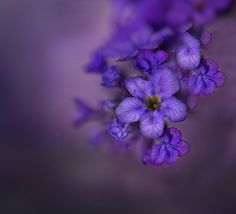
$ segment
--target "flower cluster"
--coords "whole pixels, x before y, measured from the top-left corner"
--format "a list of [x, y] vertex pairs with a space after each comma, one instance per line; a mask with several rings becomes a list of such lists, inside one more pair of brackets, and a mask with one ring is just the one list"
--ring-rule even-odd
[[181, 133], [178, 129], [171, 127], [175, 123], [183, 121], [187, 118], [192, 109], [196, 107], [197, 97], [209, 95], [224, 82], [224, 78], [215, 61], [204, 57], [202, 50], [206, 48], [211, 41], [211, 33], [205, 30], [205, 24], [212, 20], [221, 12], [226, 10], [230, 5], [230, 0], [122, 0], [113, 0], [114, 5], [113, 18], [116, 27], [108, 42], [95, 52], [86, 68], [86, 72], [101, 74], [101, 85], [105, 88], [109, 89], [113, 99], [102, 101], [97, 109], [92, 109], [80, 99], [76, 99], [77, 113], [75, 124], [80, 125], [94, 118], [99, 124], [99, 132], [95, 134], [95, 139], [99, 134], [99, 141], [121, 146], [131, 147], [137, 144], [142, 144], [142, 159], [144, 164], [159, 165], [174, 163], [180, 157], [187, 153], [189, 149], [189, 143], [183, 140]]

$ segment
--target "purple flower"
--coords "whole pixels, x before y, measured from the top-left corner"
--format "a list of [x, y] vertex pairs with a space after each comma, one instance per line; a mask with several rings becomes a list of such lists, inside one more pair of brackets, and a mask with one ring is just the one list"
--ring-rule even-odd
[[175, 163], [178, 158], [184, 155], [188, 152], [189, 148], [189, 146], [188, 142], [182, 140], [182, 136], [180, 131], [178, 129], [174, 128], [168, 128], [164, 133], [163, 135], [158, 141], [154, 142], [151, 148], [143, 157], [143, 163], [145, 164], [158, 165], [162, 165], [166, 164], [169, 165]]
[[117, 119], [113, 120], [109, 123], [108, 131], [112, 137], [113, 137], [117, 140], [121, 140], [125, 138], [128, 134], [128, 125], [129, 127], [128, 123], [124, 123], [120, 121]]
[[80, 126], [84, 121], [85, 123], [87, 119], [92, 115], [93, 111], [87, 104], [80, 99], [78, 98], [76, 98], [75, 100], [76, 110], [77, 108], [76, 115], [75, 119], [74, 121], [74, 125], [76, 126]]
[[140, 121], [140, 128], [142, 133], [145, 137], [152, 138], [157, 138], [163, 133], [164, 125], [164, 117], [168, 117], [171, 121], [176, 122], [181, 121], [185, 119], [187, 115], [187, 110], [185, 104], [184, 104], [173, 96], [180, 88], [179, 82], [174, 74], [169, 70], [165, 68], [154, 73], [151, 80], [147, 81], [139, 77], [135, 77], [126, 79], [125, 84], [126, 88], [133, 97], [129, 97], [122, 101], [116, 109], [116, 113], [118, 117], [122, 122], [126, 123], [130, 123]]
[[200, 43], [198, 40], [188, 33], [186, 33], [182, 35], [180, 44], [179, 45], [177, 48], [176, 52], [176, 59], [179, 66], [184, 69], [191, 69], [195, 68], [199, 65], [201, 57], [200, 47]]
[[121, 78], [120, 74], [120, 70], [119, 67], [115, 66], [112, 66], [104, 72], [102, 76], [102, 85], [105, 87], [109, 88], [118, 86]]
[[118, 60], [126, 60], [130, 59], [135, 56], [138, 52], [138, 50], [144, 48], [148, 43], [150, 39], [153, 32], [150, 26], [147, 25], [142, 22], [134, 21], [133, 21], [121, 27], [116, 31], [111, 40], [107, 43], [103, 49], [103, 53], [108, 57], [112, 57], [117, 59]]
[[209, 32], [205, 30], [204, 30], [201, 35], [201, 36], [200, 40], [201, 38], [201, 43], [203, 47], [206, 47], [211, 43], [212, 39], [212, 34]]
[[218, 87], [223, 84], [224, 80], [224, 76], [223, 75], [218, 69], [218, 67], [216, 63], [211, 59], [207, 59], [202, 62], [200, 66], [192, 71], [191, 75], [188, 80], [188, 84], [190, 92], [194, 95], [201, 95], [206, 96], [210, 94], [214, 91], [216, 87]]
[[94, 53], [89, 64], [88, 64], [86, 68], [87, 72], [94, 73], [101, 73], [107, 68], [107, 64], [105, 59], [101, 52], [99, 51], [98, 51]]
[[168, 56], [168, 53], [159, 49], [156, 53], [150, 50], [141, 50], [137, 56], [136, 60], [135, 61], [134, 66], [136, 69], [148, 74], [150, 74], [160, 65], [167, 60]]
[[190, 26], [192, 25], [191, 14], [191, 8], [189, 4], [186, 0], [177, 0], [179, 1], [173, 0], [169, 6], [169, 8], [166, 15], [166, 22], [171, 26], [177, 30], [179, 32], [186, 30], [186, 26]]
[[231, 2], [231, 0], [190, 0], [190, 1], [192, 4], [193, 8], [192, 13], [193, 19], [197, 25], [202, 25], [209, 21], [210, 21], [215, 17], [216, 13], [227, 9], [229, 6]]

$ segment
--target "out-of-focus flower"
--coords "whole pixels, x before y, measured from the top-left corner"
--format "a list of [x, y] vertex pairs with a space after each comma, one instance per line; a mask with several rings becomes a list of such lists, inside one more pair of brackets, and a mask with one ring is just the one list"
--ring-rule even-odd
[[111, 67], [105, 71], [102, 75], [102, 85], [105, 87], [110, 88], [118, 86], [121, 78], [120, 70], [117, 66], [113, 66]]
[[162, 165], [166, 164], [169, 165], [175, 163], [178, 158], [184, 155], [188, 152], [189, 148], [189, 143], [183, 140], [182, 139], [182, 135], [180, 131], [175, 128], [168, 128], [164, 133], [162, 137], [158, 140], [153, 142], [153, 144], [151, 148], [143, 157], [143, 163], [145, 164], [158, 165]]
[[190, 1], [192, 5], [192, 11], [191, 11], [194, 22], [198, 25], [202, 25], [212, 20], [216, 16], [217, 12], [219, 12], [223, 11], [227, 9], [231, 3], [231, 0], [190, 0]]
[[211, 59], [207, 59], [202, 62], [200, 66], [192, 71], [192, 75], [189, 77], [188, 81], [188, 85], [191, 93], [195, 95], [201, 95], [206, 96], [210, 94], [214, 91], [216, 87], [218, 87], [223, 84], [224, 80], [224, 76], [223, 75], [218, 69], [218, 67], [216, 63]]
[[150, 74], [160, 65], [166, 61], [168, 57], [168, 53], [164, 51], [160, 50], [159, 50], [156, 52], [150, 51], [152, 50], [148, 50], [144, 49], [146, 50], [141, 50], [137, 56], [135, 61], [134, 66], [136, 69], [141, 71], [144, 73]]
[[101, 73], [107, 68], [107, 64], [105, 59], [103, 55], [100, 51], [96, 51], [98, 52], [95, 52], [92, 56], [90, 63], [88, 64], [86, 68], [87, 72], [94, 73]]
[[76, 116], [74, 121], [74, 125], [76, 126], [80, 126], [84, 121], [85, 123], [87, 119], [92, 115], [93, 111], [86, 103], [79, 98], [77, 98], [73, 101], [75, 101], [76, 109]]
[[185, 119], [187, 115], [187, 110], [185, 105], [180, 101], [173, 96], [179, 89], [179, 83], [177, 79], [170, 70], [164, 69], [155, 73], [151, 81], [146, 81], [141, 78], [137, 77], [130, 78], [126, 80], [125, 84], [127, 89], [133, 97], [129, 97], [122, 101], [116, 109], [116, 113], [118, 117], [122, 122], [129, 123], [136, 122], [140, 120], [140, 128], [142, 133], [145, 137], [152, 138], [157, 138], [163, 133], [164, 125], [164, 117], [168, 117], [171, 121], [176, 122], [181, 121]]
[[125, 138], [128, 134], [128, 129], [129, 125], [128, 123], [124, 123], [117, 119], [112, 120], [109, 124], [108, 131], [112, 137], [113, 137], [117, 140], [121, 140]]

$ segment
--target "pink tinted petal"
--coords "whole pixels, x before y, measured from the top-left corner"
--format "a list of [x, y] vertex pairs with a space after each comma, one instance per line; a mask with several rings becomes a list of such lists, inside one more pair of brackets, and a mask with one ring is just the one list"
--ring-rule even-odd
[[217, 87], [221, 86], [222, 85], [223, 85], [225, 78], [222, 72], [217, 72], [214, 77], [214, 81], [215, 81]]
[[178, 145], [178, 149], [180, 156], [182, 156], [188, 153], [190, 146], [188, 142], [184, 141], [180, 141]]
[[162, 98], [169, 97], [176, 93], [180, 88], [179, 82], [175, 74], [168, 69], [166, 67], [165, 69], [157, 70], [154, 75], [153, 78], [153, 84], [155, 88], [155, 93], [156, 95], [160, 95]]
[[186, 105], [177, 99], [173, 97], [163, 100], [162, 105], [162, 110], [163, 114], [167, 117], [172, 121], [175, 122], [179, 122], [185, 120], [187, 116], [187, 109]]
[[118, 117], [120, 120], [121, 121], [125, 123], [129, 123], [138, 121], [142, 116], [145, 111], [143, 107], [144, 107], [144, 103], [139, 100], [140, 99], [129, 97], [122, 101], [116, 109], [116, 113]]
[[157, 138], [163, 133], [164, 125], [164, 120], [162, 115], [158, 112], [149, 112], [145, 114], [144, 114], [141, 120], [140, 125], [141, 132], [145, 137], [150, 138], [156, 139]]

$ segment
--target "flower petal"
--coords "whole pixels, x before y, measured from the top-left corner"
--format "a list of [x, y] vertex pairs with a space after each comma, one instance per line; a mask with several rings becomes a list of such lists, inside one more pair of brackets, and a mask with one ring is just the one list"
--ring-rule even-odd
[[198, 47], [191, 47], [186, 45], [182, 45], [178, 47], [176, 58], [178, 63], [181, 68], [186, 69], [191, 69], [195, 68], [199, 65], [201, 57], [200, 48]]
[[162, 115], [158, 112], [149, 112], [145, 114], [144, 114], [141, 120], [140, 127], [142, 133], [145, 137], [150, 138], [156, 139], [157, 138], [163, 133], [164, 125], [164, 120]]
[[171, 121], [175, 122], [179, 122], [184, 120], [187, 116], [187, 109], [186, 105], [174, 97], [173, 97], [163, 100], [162, 105], [163, 109], [162, 110], [163, 114], [168, 117]]
[[145, 80], [139, 77], [133, 77], [125, 80], [125, 85], [127, 89], [131, 95], [138, 98], [145, 99], [146, 95], [151, 95], [151, 83], [149, 81], [145, 81]]
[[127, 123], [135, 122], [139, 120], [145, 111], [143, 107], [144, 107], [144, 103], [138, 99], [137, 98], [129, 97], [128, 97], [120, 103], [118, 107], [116, 109], [116, 113], [118, 117], [122, 122]]
[[166, 68], [162, 68], [164, 69], [157, 70], [154, 75], [153, 78], [153, 85], [155, 88], [155, 94], [160, 95], [162, 98], [169, 97], [176, 93], [180, 88], [179, 82], [176, 76], [168, 69]]

